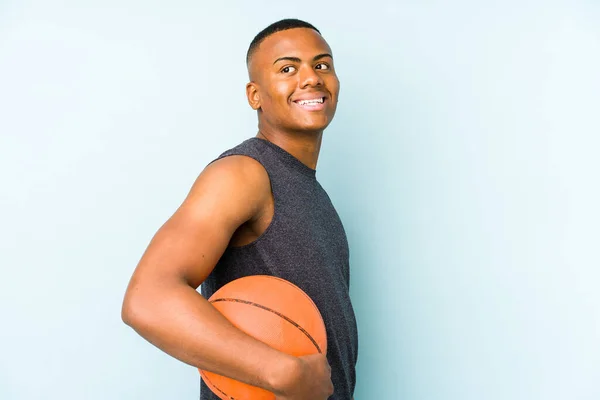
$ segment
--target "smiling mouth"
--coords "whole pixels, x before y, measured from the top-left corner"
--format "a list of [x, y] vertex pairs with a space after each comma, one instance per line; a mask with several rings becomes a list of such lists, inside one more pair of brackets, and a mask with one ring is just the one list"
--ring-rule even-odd
[[305, 100], [298, 100], [293, 102], [301, 108], [308, 111], [319, 111], [325, 108], [326, 97], [321, 97], [320, 98]]
[[296, 101], [297, 104], [302, 105], [308, 105], [323, 104], [325, 101], [325, 97], [322, 97], [320, 98], [308, 100], [302, 100]]

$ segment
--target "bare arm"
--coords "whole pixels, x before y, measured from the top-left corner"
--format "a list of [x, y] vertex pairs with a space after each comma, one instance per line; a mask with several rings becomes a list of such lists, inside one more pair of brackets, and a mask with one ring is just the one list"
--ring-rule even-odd
[[122, 319], [147, 340], [170, 355], [190, 365], [281, 394], [284, 387], [299, 374], [298, 358], [288, 356], [256, 340], [234, 327], [205, 299], [196, 290], [210, 273], [225, 250], [234, 232], [240, 225], [256, 216], [271, 193], [267, 174], [257, 162], [246, 157], [231, 156], [217, 161], [206, 168], [195, 183], [185, 201], [168, 221], [159, 229], [146, 250], [134, 272], [125, 295], [122, 311]]

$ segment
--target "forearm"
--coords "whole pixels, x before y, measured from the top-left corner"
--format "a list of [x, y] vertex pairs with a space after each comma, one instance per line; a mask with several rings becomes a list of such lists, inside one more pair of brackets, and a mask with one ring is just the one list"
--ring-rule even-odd
[[222, 375], [275, 392], [279, 390], [280, 381], [288, 377], [296, 362], [295, 357], [284, 354], [249, 336], [234, 326], [224, 317], [203, 297], [191, 287], [184, 284], [173, 284], [172, 286], [152, 289], [132, 288], [125, 299], [123, 315], [123, 320], [144, 338], [168, 354], [192, 366]]

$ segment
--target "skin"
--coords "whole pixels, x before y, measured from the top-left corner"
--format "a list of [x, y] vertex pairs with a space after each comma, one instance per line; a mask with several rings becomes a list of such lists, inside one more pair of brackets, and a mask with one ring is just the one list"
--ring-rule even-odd
[[[273, 216], [274, 204], [267, 173], [258, 162], [248, 157], [230, 156], [210, 164], [199, 176], [181, 205], [155, 234], [134, 271], [123, 301], [122, 319], [145, 339], [172, 356], [190, 365], [269, 390], [280, 400], [327, 399], [333, 392], [330, 367], [325, 356], [320, 354], [303, 357], [293, 357], [275, 350], [234, 327], [196, 290], [209, 275], [228, 246], [237, 246], [250, 243], [260, 236], [269, 225]], [[270, 141], [289, 152], [310, 168], [316, 168], [323, 132], [334, 116], [339, 92], [339, 82], [334, 70], [331, 50], [323, 38], [315, 30], [300, 28], [275, 33], [264, 40], [253, 55], [248, 65], [250, 81], [246, 87], [248, 102], [258, 115], [259, 138]], [[326, 98], [323, 109], [318, 111], [301, 109], [294, 101], [305, 96], [321, 96]]]
[[[258, 111], [259, 127], [258, 137], [266, 139], [285, 149], [309, 167], [315, 169], [317, 164], [323, 132], [335, 115], [340, 85], [333, 65], [332, 52], [329, 46], [319, 34], [311, 29], [299, 28], [276, 33], [263, 41], [249, 63], [249, 73], [251, 81], [246, 87], [247, 98], [251, 107]], [[324, 111], [319, 112], [307, 112], [299, 108], [294, 102], [299, 97], [320, 93], [326, 98]]]

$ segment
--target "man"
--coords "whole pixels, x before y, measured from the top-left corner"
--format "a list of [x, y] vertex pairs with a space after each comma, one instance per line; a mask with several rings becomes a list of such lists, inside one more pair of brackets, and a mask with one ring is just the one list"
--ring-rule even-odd
[[[124, 321], [150, 342], [169, 354], [190, 365], [269, 390], [280, 400], [351, 400], [354, 391], [358, 341], [356, 323], [349, 295], [349, 257], [347, 241], [341, 222], [327, 195], [315, 177], [323, 132], [334, 116], [339, 95], [339, 82], [334, 69], [331, 49], [314, 26], [300, 20], [286, 19], [275, 23], [260, 32], [252, 42], [246, 56], [250, 80], [246, 88], [248, 102], [258, 115], [258, 134], [224, 153], [201, 173], [184, 202], [155, 235], [135, 270], [124, 299], [122, 315]], [[247, 335], [233, 326], [206, 300], [223, 285], [240, 277], [258, 274], [278, 276], [297, 285], [313, 299], [324, 318], [328, 339], [327, 355], [293, 357], [280, 352]], [[201, 400], [219, 399], [201, 382]], [[201, 285], [202, 296], [195, 290]]]

